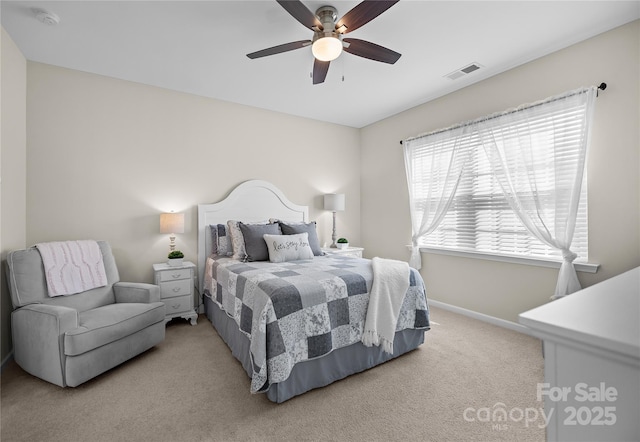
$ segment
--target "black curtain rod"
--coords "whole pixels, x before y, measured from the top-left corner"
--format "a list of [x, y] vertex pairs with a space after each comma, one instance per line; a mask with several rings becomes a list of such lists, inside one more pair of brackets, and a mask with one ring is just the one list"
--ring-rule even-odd
[[[603, 91], [607, 88], [607, 84], [604, 82], [602, 82], [597, 88], [598, 90], [596, 96], [597, 97], [598, 97], [598, 93], [601, 89]], [[403, 140], [400, 140], [400, 145], [403, 145]]]

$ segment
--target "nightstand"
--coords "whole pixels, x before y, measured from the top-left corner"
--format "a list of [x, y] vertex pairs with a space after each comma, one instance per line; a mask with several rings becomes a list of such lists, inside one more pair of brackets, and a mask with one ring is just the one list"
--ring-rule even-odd
[[165, 323], [176, 317], [181, 317], [190, 320], [191, 325], [196, 325], [198, 316], [194, 309], [194, 297], [195, 265], [191, 262], [186, 261], [180, 266], [170, 266], [165, 263], [153, 264], [154, 276], [155, 284], [160, 286], [161, 294], [161, 299], [165, 304], [166, 314], [165, 319]]
[[356, 247], [348, 247], [343, 249], [335, 248], [330, 248], [329, 247], [320, 249], [327, 254], [337, 254], [345, 256], [349, 256], [353, 257], [362, 258], [363, 254], [364, 248]]

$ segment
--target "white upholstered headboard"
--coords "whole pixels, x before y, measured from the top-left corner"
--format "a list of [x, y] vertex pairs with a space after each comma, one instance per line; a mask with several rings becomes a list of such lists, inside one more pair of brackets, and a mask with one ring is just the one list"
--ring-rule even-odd
[[198, 205], [198, 259], [199, 293], [202, 294], [204, 287], [204, 273], [206, 260], [211, 250], [211, 237], [209, 226], [215, 224], [223, 224], [230, 220], [236, 220], [246, 222], [256, 222], [265, 221], [272, 217], [286, 221], [301, 221], [308, 222], [308, 206], [303, 206], [292, 203], [279, 189], [269, 182], [260, 180], [250, 180], [240, 184], [223, 200], [217, 203]]

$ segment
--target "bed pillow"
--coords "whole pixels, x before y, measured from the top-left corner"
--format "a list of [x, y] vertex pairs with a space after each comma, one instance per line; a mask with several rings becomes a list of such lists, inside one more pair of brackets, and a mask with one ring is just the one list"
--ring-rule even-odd
[[211, 234], [211, 253], [218, 256], [231, 256], [233, 253], [229, 239], [229, 235], [225, 224], [214, 224], [209, 226]]
[[279, 224], [245, 224], [240, 221], [239, 226], [240, 230], [243, 236], [245, 251], [245, 261], [269, 261], [269, 252], [263, 235], [267, 234], [276, 235], [281, 235], [281, 230]]
[[264, 239], [268, 249], [269, 257], [269, 261], [276, 263], [299, 260], [310, 259], [314, 258], [314, 255], [309, 244], [308, 235], [305, 231], [305, 233], [290, 235], [277, 235], [265, 234]]
[[210, 255], [217, 255], [218, 251], [217, 242], [217, 225], [209, 225], [209, 229], [211, 241], [211, 246]]
[[308, 223], [288, 223], [279, 221], [280, 227], [284, 235], [290, 235], [304, 233], [308, 233], [308, 242], [315, 256], [320, 256], [324, 255], [321, 249], [319, 240], [317, 234], [316, 225], [315, 221]]
[[[243, 235], [239, 227], [240, 221], [234, 220], [228, 220], [227, 223], [227, 230], [229, 239], [230, 247], [232, 251], [232, 258], [239, 260], [246, 260], [246, 253]], [[260, 221], [262, 222], [248, 223], [246, 225], [265, 225], [270, 223], [267, 221]]]
[[239, 221], [234, 220], [230, 220], [226, 222], [229, 235], [229, 241], [231, 245], [232, 253], [232, 258], [241, 260], [246, 257], [246, 252], [244, 246], [244, 240], [241, 233], [239, 226]]

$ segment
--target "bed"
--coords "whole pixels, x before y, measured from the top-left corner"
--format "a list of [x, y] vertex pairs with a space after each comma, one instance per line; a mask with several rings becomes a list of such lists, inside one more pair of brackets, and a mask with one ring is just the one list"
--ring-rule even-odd
[[[429, 328], [429, 314], [425, 288], [419, 273], [411, 268], [409, 285], [403, 298], [393, 338], [393, 353], [386, 352], [379, 346], [365, 346], [361, 341], [373, 275], [371, 260], [318, 253], [319, 244], [308, 245], [281, 262], [270, 262], [278, 252], [277, 244], [293, 244], [289, 239], [300, 237], [311, 241], [312, 234], [274, 235], [267, 260], [250, 243], [252, 232], [272, 231], [269, 224], [284, 227], [291, 226], [304, 230], [316, 226], [308, 221], [308, 207], [294, 204], [276, 187], [267, 181], [251, 180], [238, 185], [224, 200], [217, 203], [198, 205], [198, 262], [199, 290], [203, 298], [205, 314], [251, 379], [250, 393], [265, 393], [270, 401], [281, 403], [295, 396], [373, 367], [415, 349], [423, 343], [425, 333]], [[230, 256], [237, 248], [228, 236], [229, 245], [222, 245], [220, 236], [230, 220], [241, 221], [247, 245], [243, 256]], [[311, 250], [311, 256], [303, 255]]]

